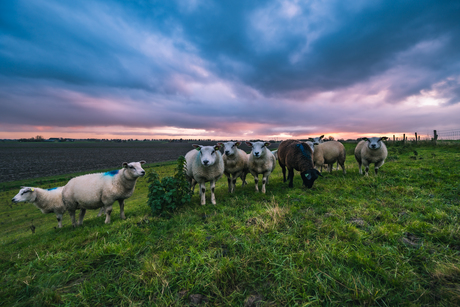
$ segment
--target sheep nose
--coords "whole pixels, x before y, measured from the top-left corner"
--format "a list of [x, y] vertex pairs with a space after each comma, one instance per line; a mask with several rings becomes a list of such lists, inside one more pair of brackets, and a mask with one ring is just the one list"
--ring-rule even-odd
[[145, 171], [141, 171], [141, 174], [142, 176], [145, 175]]
[[225, 154], [228, 155], [229, 155], [229, 151], [225, 151]]
[[205, 166], [208, 165], [209, 161], [208, 160], [204, 160], [203, 163]]
[[259, 152], [255, 152], [254, 154], [255, 156], [259, 156]]
[[371, 147], [374, 148], [377, 146], [374, 144], [372, 144]]

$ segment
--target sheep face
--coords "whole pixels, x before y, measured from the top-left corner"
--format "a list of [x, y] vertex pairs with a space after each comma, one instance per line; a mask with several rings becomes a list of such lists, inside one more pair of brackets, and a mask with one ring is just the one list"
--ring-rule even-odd
[[219, 143], [217, 144], [223, 146], [224, 150], [224, 154], [227, 156], [232, 156], [236, 153], [237, 153], [238, 146], [242, 145], [241, 144], [240, 142], [234, 142], [231, 141], [223, 143]]
[[128, 173], [130, 178], [136, 178], [141, 177], [145, 175], [145, 171], [142, 167], [141, 165], [145, 163], [145, 161], [141, 161], [139, 162], [132, 162], [130, 163], [124, 162], [122, 165], [125, 170], [125, 174]]
[[324, 142], [323, 141], [322, 139], [324, 138], [324, 135], [319, 136], [321, 137], [310, 138], [310, 141], [313, 142], [314, 145], [318, 145]]
[[12, 200], [14, 203], [21, 202], [34, 202], [36, 198], [36, 193], [34, 193], [34, 188], [28, 187], [23, 187], [16, 196], [13, 197]]
[[306, 142], [310, 147], [313, 153], [314, 153], [314, 143], [310, 141], [306, 141]]
[[220, 148], [220, 145], [210, 146], [205, 146], [199, 145], [193, 144], [195, 145], [191, 145], [199, 151], [199, 158], [201, 162], [202, 165], [206, 167], [214, 165], [218, 159], [218, 152]]
[[301, 177], [303, 181], [303, 184], [308, 188], [312, 188], [313, 185], [316, 179], [320, 176], [322, 176], [320, 172], [316, 169], [311, 169], [301, 173]]
[[263, 157], [265, 152], [264, 147], [269, 147], [271, 144], [269, 142], [265, 142], [260, 141], [256, 142], [246, 142], [247, 145], [252, 148], [252, 153], [255, 158], [259, 158]]
[[373, 137], [369, 138], [362, 138], [369, 143], [367, 144], [369, 149], [374, 150], [380, 149], [382, 143], [380, 142], [383, 140], [385, 140], [389, 138], [387, 137]]

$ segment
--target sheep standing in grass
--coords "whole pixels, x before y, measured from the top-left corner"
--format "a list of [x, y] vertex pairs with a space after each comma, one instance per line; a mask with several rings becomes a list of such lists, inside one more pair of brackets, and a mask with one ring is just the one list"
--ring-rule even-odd
[[266, 192], [265, 186], [268, 181], [270, 175], [276, 166], [276, 159], [272, 152], [267, 148], [271, 144], [268, 142], [263, 142], [259, 141], [257, 142], [246, 142], [247, 145], [252, 148], [252, 150], [249, 156], [249, 172], [254, 176], [255, 184], [255, 189], [257, 193], [259, 191], [258, 184], [258, 175], [262, 173], [262, 193]]
[[218, 145], [223, 146], [224, 150], [223, 160], [225, 169], [224, 173], [227, 178], [228, 182], [228, 189], [229, 193], [233, 193], [236, 185], [237, 178], [241, 178], [243, 186], [247, 184], [246, 180], [246, 176], [249, 171], [248, 166], [249, 161], [248, 154], [242, 150], [237, 147], [241, 145], [241, 142], [236, 142], [230, 141], [223, 143], [218, 143]]
[[42, 211], [43, 214], [50, 213], [55, 213], [58, 223], [58, 227], [62, 229], [62, 219], [63, 215], [66, 210], [62, 200], [62, 193], [63, 187], [52, 188], [50, 189], [45, 189], [30, 187], [22, 187], [18, 194], [11, 200], [14, 202], [29, 202], [33, 204]]
[[345, 165], [344, 165], [346, 158], [346, 150], [343, 144], [337, 141], [328, 141], [315, 146], [315, 150], [313, 154], [313, 158], [316, 168], [321, 165], [321, 169], [326, 163], [328, 166], [328, 171], [332, 172], [333, 165], [336, 161], [340, 165], [343, 171], [343, 174], [346, 174]]
[[191, 185], [192, 193], [197, 182], [200, 186], [200, 191], [201, 205], [205, 205], [206, 201], [205, 194], [206, 189], [205, 184], [206, 182], [210, 182], [211, 194], [211, 203], [216, 206], [215, 193], [215, 185], [217, 180], [220, 179], [224, 172], [224, 162], [221, 154], [219, 150], [221, 145], [209, 146], [205, 146], [193, 144], [194, 149], [190, 151], [185, 155], [186, 163], [186, 176]]
[[72, 220], [72, 225], [76, 227], [75, 218], [75, 213], [76, 209], [80, 209], [78, 225], [82, 225], [83, 219], [87, 209], [97, 209], [103, 207], [106, 214], [105, 224], [110, 223], [113, 203], [117, 200], [120, 206], [120, 215], [121, 219], [125, 219], [124, 208], [124, 200], [128, 198], [133, 194], [135, 187], [138, 178], [144, 176], [145, 172], [141, 166], [145, 161], [124, 163], [122, 170], [115, 170], [110, 172], [89, 174], [73, 178], [64, 187], [62, 194], [64, 204], [70, 215]]
[[283, 178], [283, 182], [286, 182], [286, 167], [288, 170], [288, 175], [287, 180], [289, 180], [289, 187], [292, 188], [293, 186], [294, 169], [301, 172], [301, 177], [304, 185], [310, 189], [313, 185], [315, 180], [321, 175], [319, 171], [314, 168], [311, 147], [307, 143], [296, 140], [285, 140], [279, 145], [278, 152], [278, 162], [282, 168]]
[[359, 173], [362, 174], [362, 166], [366, 167], [365, 168], [365, 175], [368, 176], [369, 166], [372, 163], [374, 163], [375, 174], [377, 175], [379, 169], [384, 163], [388, 153], [386, 146], [382, 141], [388, 139], [388, 137], [373, 137], [371, 138], [363, 138], [357, 145], [354, 152], [357, 161], [359, 166]]

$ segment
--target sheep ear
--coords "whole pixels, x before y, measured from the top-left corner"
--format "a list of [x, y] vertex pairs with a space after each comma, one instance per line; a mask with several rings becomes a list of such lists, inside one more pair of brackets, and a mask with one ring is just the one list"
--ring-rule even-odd
[[138, 162], [141, 164], [141, 165], [147, 162], [143, 160]]
[[367, 141], [369, 141], [367, 137], [363, 137], [362, 140]]
[[389, 138], [385, 136], [383, 137], [381, 137], [380, 140], [386, 140]]
[[238, 141], [234, 144], [238, 147], [241, 145], [241, 142]]
[[[220, 146], [222, 145], [219, 145], [219, 143], [215, 146], [214, 147], [215, 150], [220, 150]], [[221, 142], [220, 144], [222, 144]]]
[[321, 134], [320, 139], [324, 138], [324, 135], [322, 135]]
[[247, 146], [252, 147], [252, 143], [250, 142], [245, 142]]
[[127, 162], [123, 162], [122, 166], [123, 168], [127, 168], [128, 167], [128, 163]]
[[311, 179], [311, 175], [312, 174], [308, 173], [304, 175], [306, 176], [305, 177], [309, 180]]
[[223, 143], [222, 142], [218, 142], [217, 144], [219, 147], [223, 146]]
[[192, 145], [196, 150], [200, 150], [201, 149], [201, 145], [194, 144]]
[[266, 147], [268, 147], [272, 144], [270, 142], [266, 142], [264, 145]]

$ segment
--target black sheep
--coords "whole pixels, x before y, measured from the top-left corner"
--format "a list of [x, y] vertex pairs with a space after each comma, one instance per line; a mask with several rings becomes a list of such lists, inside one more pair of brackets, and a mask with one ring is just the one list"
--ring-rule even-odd
[[310, 147], [307, 143], [296, 140], [285, 140], [279, 145], [277, 154], [279, 163], [282, 169], [284, 182], [286, 182], [286, 167], [288, 170], [289, 187], [292, 188], [293, 186], [294, 169], [301, 172], [301, 177], [305, 186], [311, 188], [318, 176], [322, 176], [318, 170], [314, 168], [313, 157], [312, 159], [313, 153]]

